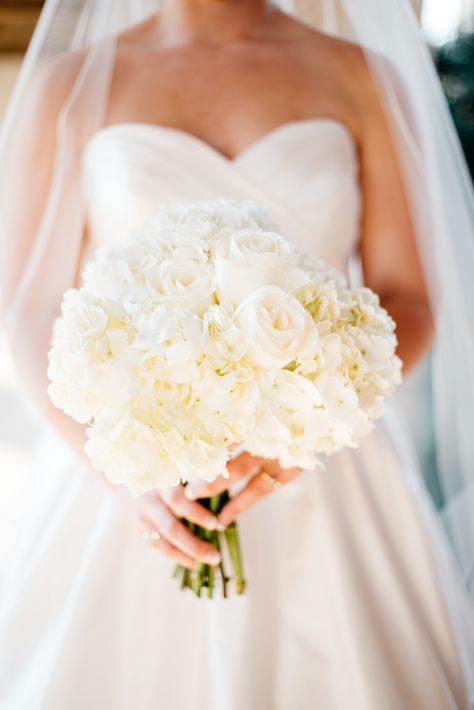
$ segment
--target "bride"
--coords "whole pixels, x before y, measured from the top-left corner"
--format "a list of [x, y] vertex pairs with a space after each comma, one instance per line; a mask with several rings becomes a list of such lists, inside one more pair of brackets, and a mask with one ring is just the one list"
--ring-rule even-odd
[[[0, 705], [7, 710], [151, 710], [156, 708], [380, 710], [468, 708], [470, 621], [465, 593], [425, 494], [413, 472], [416, 463], [396, 413], [390, 409], [358, 450], [345, 450], [327, 459], [325, 471], [286, 469], [243, 452], [229, 463], [230, 478], [151, 492], [134, 500], [92, 471], [83, 452], [86, 430], [47, 403], [45, 364], [52, 323], [65, 289], [78, 282], [81, 267], [95, 246], [121, 242], [163, 203], [227, 197], [256, 200], [301, 249], [321, 256], [335, 267], [350, 273], [358, 260], [363, 278], [395, 320], [405, 376], [426, 354], [433, 340], [434, 310], [417, 243], [417, 230], [398, 149], [383, 100], [361, 44], [315, 28], [265, 0], [164, 0], [113, 33], [113, 52], [106, 40], [75, 47], [36, 72], [9, 137], [9, 183], [4, 182], [4, 223], [15, 248], [7, 248], [2, 277], [5, 302], [14, 304], [18, 315], [9, 327], [12, 346], [23, 379], [50, 423], [35, 463], [34, 504], [10, 572], [0, 619]], [[181, 591], [170, 577], [175, 561], [192, 568], [198, 559], [218, 565], [216, 548], [196, 538], [180, 521], [181, 516], [213, 530], [238, 518], [249, 586], [245, 596], [205, 601]], [[232, 487], [234, 494], [218, 518], [211, 515], [197, 500]]]

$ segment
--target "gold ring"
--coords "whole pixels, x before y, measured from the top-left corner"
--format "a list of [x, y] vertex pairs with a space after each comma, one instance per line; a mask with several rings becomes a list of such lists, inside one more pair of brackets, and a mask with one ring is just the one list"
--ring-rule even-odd
[[264, 481], [270, 487], [275, 490], [279, 488], [283, 485], [276, 476], [268, 472], [269, 471], [262, 470], [259, 475]]
[[155, 530], [144, 530], [142, 533], [142, 537], [148, 544], [152, 546], [161, 539], [161, 536], [159, 532]]

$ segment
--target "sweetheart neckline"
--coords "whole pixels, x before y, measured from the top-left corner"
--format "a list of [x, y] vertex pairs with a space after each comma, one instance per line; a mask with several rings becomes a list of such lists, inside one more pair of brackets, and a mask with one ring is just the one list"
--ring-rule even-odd
[[304, 119], [297, 119], [281, 123], [252, 142], [233, 157], [227, 156], [218, 149], [198, 136], [183, 129], [176, 127], [139, 121], [121, 122], [113, 123], [98, 129], [88, 140], [83, 149], [83, 155], [88, 151], [95, 139], [116, 130], [123, 130], [127, 128], [144, 129], [159, 133], [164, 132], [183, 138], [198, 146], [228, 166], [236, 165], [262, 147], [280, 135], [306, 125], [311, 126], [329, 125], [340, 129], [349, 139], [356, 149], [357, 143], [354, 134], [344, 122], [338, 119], [327, 117], [316, 117]]

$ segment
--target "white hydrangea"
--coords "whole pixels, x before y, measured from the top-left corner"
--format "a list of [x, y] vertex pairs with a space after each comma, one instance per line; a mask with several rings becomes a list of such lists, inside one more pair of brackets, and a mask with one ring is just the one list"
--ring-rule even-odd
[[366, 288], [350, 289], [344, 276], [316, 258], [298, 253], [255, 204], [249, 201], [220, 200], [209, 202], [175, 204], [163, 209], [132, 235], [128, 244], [119, 248], [98, 249], [84, 271], [80, 288], [66, 292], [60, 318], [56, 321], [49, 358], [50, 396], [54, 404], [80, 422], [89, 424], [86, 450], [96, 468], [104, 472], [112, 482], [125, 484], [135, 496], [157, 487], [200, 478], [208, 480], [226, 474], [230, 443], [239, 442], [252, 454], [279, 459], [282, 466], [312, 468], [320, 464], [320, 454], [331, 454], [346, 446], [355, 447], [372, 430], [374, 419], [382, 414], [385, 400], [401, 380], [401, 362], [396, 355], [395, 325], [373, 292]]

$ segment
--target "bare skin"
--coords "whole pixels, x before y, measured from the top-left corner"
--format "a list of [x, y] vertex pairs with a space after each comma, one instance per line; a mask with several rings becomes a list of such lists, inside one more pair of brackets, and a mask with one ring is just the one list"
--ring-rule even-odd
[[[231, 160], [280, 124], [307, 118], [332, 117], [349, 127], [358, 145], [364, 210], [360, 238], [360, 251], [366, 284], [380, 295], [381, 301], [396, 321], [400, 355], [406, 373], [423, 357], [432, 339], [433, 325], [415, 244], [415, 239], [393, 141], [360, 47], [314, 31], [270, 7], [265, 0], [163, 0], [160, 13], [120, 35], [116, 68], [106, 122], [110, 124], [135, 121], [175, 127], [193, 134]], [[164, 554], [191, 568], [198, 558], [217, 565], [215, 548], [195, 538], [178, 520], [183, 516], [207, 528], [228, 524], [250, 506], [274, 490], [267, 476], [260, 475], [263, 469], [285, 484], [300, 474], [300, 469], [282, 470], [276, 461], [263, 460], [244, 453], [229, 464], [230, 479], [220, 478], [212, 484], [198, 484], [150, 493], [134, 502], [131, 513], [143, 528], [160, 532], [161, 538], [154, 543]], [[81, 58], [79, 54], [46, 80], [48, 102], [38, 96], [35, 111], [42, 119], [42, 144], [28, 147], [45, 174], [51, 175], [57, 113], [75, 76]], [[40, 395], [53, 425], [81, 456], [85, 435], [84, 428], [53, 408]], [[241, 479], [250, 479], [246, 487], [228, 503], [217, 522], [195, 499], [218, 493]], [[25, 250], [35, 231], [35, 209], [17, 219]], [[25, 378], [41, 380], [40, 365], [45, 360], [37, 357], [25, 363]], [[43, 196], [32, 178], [39, 212]], [[33, 354], [46, 344], [32, 343]]]

